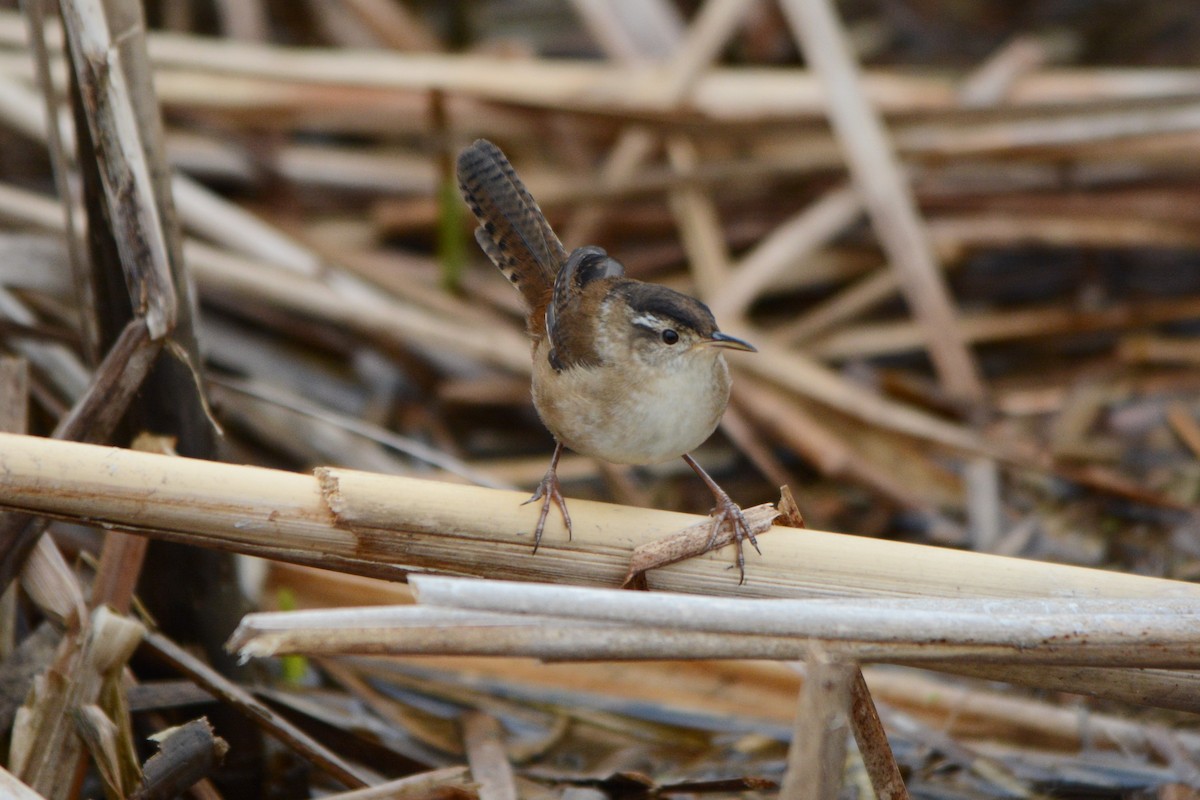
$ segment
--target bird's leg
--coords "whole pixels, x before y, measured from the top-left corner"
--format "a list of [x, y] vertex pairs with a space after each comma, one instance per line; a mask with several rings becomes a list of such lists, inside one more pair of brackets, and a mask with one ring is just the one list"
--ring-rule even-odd
[[714, 520], [706, 550], [713, 546], [722, 525], [728, 520], [732, 526], [737, 554], [737, 566], [740, 574], [739, 585], [744, 583], [745, 572], [744, 567], [743, 539], [748, 539], [757, 552], [761, 555], [755, 536], [741, 509], [689, 454], [685, 454], [681, 457], [692, 468], [711, 491], [716, 503], [711, 513]]
[[572, 524], [565, 500], [562, 494], [557, 474], [557, 466], [563, 450], [563, 445], [556, 441], [556, 446], [548, 469], [532, 496], [523, 505], [542, 499], [542, 505], [538, 521], [535, 530], [534, 547], [533, 551], [536, 555], [544, 529], [551, 503], [557, 504], [568, 532], [569, 541], [572, 536]]

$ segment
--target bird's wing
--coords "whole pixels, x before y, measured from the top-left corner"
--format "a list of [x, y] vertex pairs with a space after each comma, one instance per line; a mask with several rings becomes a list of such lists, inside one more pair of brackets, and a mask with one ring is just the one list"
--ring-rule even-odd
[[553, 368], [560, 370], [577, 365], [591, 365], [601, 362], [597, 351], [595, 331], [600, 304], [615, 280], [624, 277], [624, 267], [598, 246], [586, 246], [573, 251], [556, 277], [551, 301], [546, 311], [546, 327], [552, 348], [549, 355]]

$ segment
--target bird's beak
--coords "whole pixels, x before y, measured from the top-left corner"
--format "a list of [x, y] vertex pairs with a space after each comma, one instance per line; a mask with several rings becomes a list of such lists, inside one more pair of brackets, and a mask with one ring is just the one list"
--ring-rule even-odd
[[706, 343], [718, 347], [748, 352], [757, 352], [756, 348], [752, 345], [744, 340], [716, 330], [709, 338]]

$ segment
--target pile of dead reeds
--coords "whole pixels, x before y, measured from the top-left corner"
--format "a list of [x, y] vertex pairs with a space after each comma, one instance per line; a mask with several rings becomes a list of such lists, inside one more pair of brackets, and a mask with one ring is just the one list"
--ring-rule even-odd
[[[150, 5], [151, 27], [134, 0], [31, 0], [0, 17], [0, 454], [0, 710], [9, 743], [0, 788], [15, 797], [306, 796], [313, 787], [347, 798], [766, 793], [832, 799], [846, 782], [878, 796], [1030, 796], [1042, 790], [1194, 792], [1200, 740], [1187, 728], [1197, 698], [1197, 546], [1200, 272], [1194, 202], [1200, 191], [1200, 70], [1086, 64], [1087, 31], [1020, 29], [975, 68], [931, 71], [887, 59], [887, 18], [847, 21], [828, 0], [706, 0], [686, 15], [669, 2], [517, 4], [539, 17], [504, 24], [494, 4], [470, 4], [455, 21], [417, 3], [359, 0], [286, 9], [255, 1]], [[536, 509], [519, 503], [542, 474], [551, 444], [528, 405], [529, 355], [517, 296], [475, 250], [450, 168], [457, 148], [480, 135], [502, 144], [568, 246], [600, 242], [636, 276], [692, 292], [760, 353], [734, 357], [735, 393], [719, 435], [698, 454], [747, 510], [762, 543], [739, 586], [728, 549], [706, 554], [705, 488], [671, 466], [631, 471], [568, 455], [560, 466], [576, 523], [571, 541], [554, 519], [536, 557], [528, 551]], [[232, 553], [267, 560], [251, 602]], [[272, 760], [247, 720], [282, 745]], [[534, 44], [514, 53], [512, 30]]]

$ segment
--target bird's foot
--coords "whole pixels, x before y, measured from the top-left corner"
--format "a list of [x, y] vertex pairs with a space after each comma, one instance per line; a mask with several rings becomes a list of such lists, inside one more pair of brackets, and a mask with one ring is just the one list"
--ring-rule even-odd
[[757, 552], [761, 554], [755, 535], [740, 507], [722, 490], [718, 496], [715, 492], [717, 504], [710, 513], [713, 519], [709, 541], [706, 546], [706, 550], [713, 549], [722, 526], [728, 522], [731, 526], [736, 548], [736, 565], [739, 571], [739, 586], [745, 583], [745, 561], [743, 549], [743, 541], [747, 539]]
[[729, 496], [703, 469], [691, 456], [685, 454], [683, 458], [706, 484], [712, 493], [716, 504], [711, 513], [713, 520], [709, 541], [706, 546], [706, 551], [712, 549], [715, 544], [722, 526], [728, 522], [731, 526], [736, 548], [736, 565], [739, 571], [739, 586], [745, 583], [745, 561], [743, 549], [743, 540], [748, 540], [757, 552], [761, 554], [755, 535], [741, 509]]
[[562, 494], [557, 474], [557, 466], [562, 450], [562, 444], [557, 444], [548, 469], [533, 494], [522, 505], [531, 503], [540, 499], [542, 504], [537, 524], [534, 533], [534, 544], [533, 553], [536, 554], [542, 537], [549, 512], [552, 503], [558, 506], [568, 533], [568, 539], [572, 539], [572, 524], [565, 500]]

